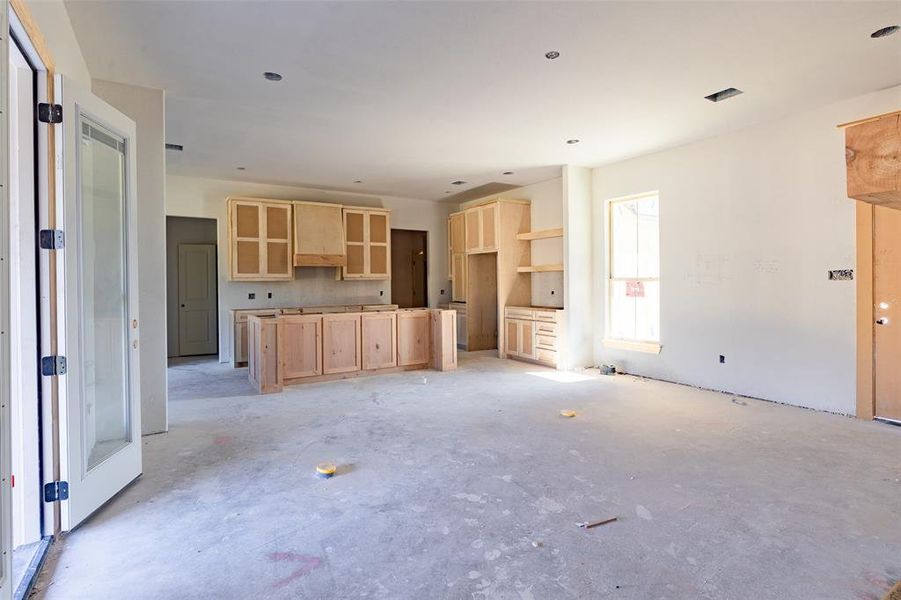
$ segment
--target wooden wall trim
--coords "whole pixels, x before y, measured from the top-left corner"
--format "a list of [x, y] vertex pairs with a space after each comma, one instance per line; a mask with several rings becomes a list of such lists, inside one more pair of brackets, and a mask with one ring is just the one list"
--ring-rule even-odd
[[56, 69], [51, 53], [45, 39], [24, 0], [9, 0], [9, 3], [26, 32], [32, 45], [37, 52], [44, 66], [51, 78]]
[[874, 317], [873, 294], [873, 249], [874, 205], [861, 201], [856, 201], [856, 255], [857, 271], [856, 275], [857, 369], [857, 383], [856, 416], [862, 419], [873, 419], [875, 415], [874, 358], [873, 321]]

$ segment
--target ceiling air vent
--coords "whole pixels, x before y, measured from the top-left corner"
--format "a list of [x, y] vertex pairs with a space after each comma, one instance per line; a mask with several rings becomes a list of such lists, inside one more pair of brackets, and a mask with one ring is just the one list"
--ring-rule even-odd
[[744, 93], [740, 90], [732, 87], [719, 91], [704, 97], [708, 100], [712, 102], [719, 102], [733, 97]]
[[166, 143], [165, 146], [166, 150], [181, 151], [183, 151], [183, 146], [178, 144], [176, 144]]

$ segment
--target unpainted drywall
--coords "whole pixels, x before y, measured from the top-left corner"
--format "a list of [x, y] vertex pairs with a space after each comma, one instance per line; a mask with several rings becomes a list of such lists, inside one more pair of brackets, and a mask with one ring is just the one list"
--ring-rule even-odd
[[594, 347], [596, 362], [613, 362], [628, 372], [833, 412], [853, 414], [855, 407], [855, 281], [828, 281], [827, 270], [855, 267], [855, 205], [846, 195], [844, 136], [835, 124], [899, 109], [901, 105], [901, 85], [735, 133], [593, 170], [593, 216], [595, 268], [595, 307], [604, 315], [606, 266], [605, 203], [608, 199], [657, 190], [660, 196], [661, 312], [661, 353], [657, 355], [611, 349], [603, 347], [603, 318], [596, 319]]
[[161, 283], [166, 277], [165, 232], [165, 179], [166, 175], [164, 150], [165, 112], [165, 94], [163, 90], [153, 89], [99, 80], [94, 80], [92, 89], [95, 94], [125, 114], [136, 122], [137, 148], [136, 180], [138, 199], [138, 233], [139, 311], [141, 378], [142, 431], [145, 435], [167, 431], [167, 386], [166, 313], [165, 290]]
[[210, 179], [169, 175], [167, 179], [167, 214], [171, 216], [203, 217], [217, 219], [218, 238], [220, 361], [225, 362], [231, 358], [232, 332], [229, 311], [240, 308], [263, 308], [329, 304], [390, 303], [390, 281], [336, 281], [334, 268], [295, 268], [295, 280], [280, 282], [228, 282], [227, 215], [226, 197], [243, 196], [275, 199], [331, 202], [346, 205], [381, 207], [391, 209], [390, 223], [392, 228], [423, 230], [429, 231], [429, 300], [431, 307], [449, 300], [449, 285], [446, 280], [447, 244], [446, 220], [454, 205], [423, 200], [336, 192], [314, 189], [248, 182]]
[[42, 34], [55, 64], [57, 72], [77, 82], [85, 89], [91, 89], [91, 76], [69, 17], [65, 3], [61, 0], [24, 0]]
[[166, 217], [166, 294], [167, 316], [167, 352], [169, 357], [179, 356], [179, 338], [178, 334], [179, 324], [178, 289], [178, 245], [183, 244], [217, 244], [217, 223], [215, 219], [180, 217]]

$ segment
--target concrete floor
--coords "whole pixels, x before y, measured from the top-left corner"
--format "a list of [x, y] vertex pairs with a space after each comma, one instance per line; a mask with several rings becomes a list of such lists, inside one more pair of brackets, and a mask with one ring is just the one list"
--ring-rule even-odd
[[[461, 355], [461, 370], [445, 373], [425, 371], [300, 386], [277, 395], [255, 396], [242, 370], [197, 360], [169, 368], [171, 432], [144, 438], [144, 475], [80, 528], [55, 545], [35, 597], [52, 599], [231, 598], [439, 598], [796, 599], [879, 599], [901, 575], [901, 428], [625, 376], [555, 382], [556, 372], [480, 354]], [[315, 465], [324, 460], [341, 465], [331, 481], [314, 478]], [[586, 531], [575, 524], [612, 516], [620, 521]], [[557, 413], [571, 407], [579, 414], [568, 420]]]

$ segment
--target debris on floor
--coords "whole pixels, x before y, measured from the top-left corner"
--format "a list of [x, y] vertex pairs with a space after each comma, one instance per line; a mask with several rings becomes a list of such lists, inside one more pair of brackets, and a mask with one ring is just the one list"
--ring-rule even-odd
[[599, 368], [600, 373], [604, 375], [616, 375], [616, 369], [614, 365], [610, 365], [602, 364]]
[[318, 477], [326, 479], [331, 477], [335, 474], [336, 470], [336, 465], [329, 463], [320, 463], [316, 468], [316, 472]]
[[588, 529], [617, 521], [619, 517], [612, 517], [603, 520], [592, 522], [588, 522], [578, 523], [577, 525], [582, 528]]
[[731, 399], [733, 403], [741, 406], [746, 406], [747, 402], [738, 398], [739, 397], [735, 396]]
[[560, 411], [561, 416], [570, 418], [576, 416], [576, 412], [572, 410], [568, 409], [565, 409]]
[[884, 600], [901, 600], [901, 580], [894, 585], [894, 586], [885, 596]]

